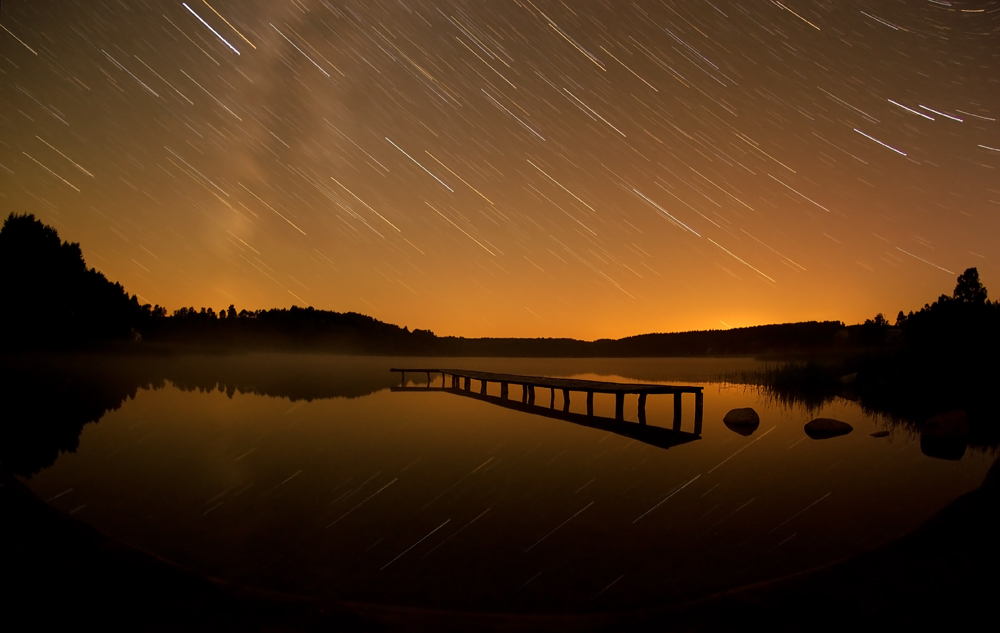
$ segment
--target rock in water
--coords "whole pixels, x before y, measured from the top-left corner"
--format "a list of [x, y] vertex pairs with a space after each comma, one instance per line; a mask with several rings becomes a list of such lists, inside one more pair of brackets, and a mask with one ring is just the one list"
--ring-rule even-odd
[[961, 438], [967, 435], [969, 431], [968, 417], [965, 410], [957, 410], [936, 415], [927, 420], [921, 427], [921, 435], [937, 439], [954, 439]]
[[724, 424], [731, 430], [741, 435], [749, 436], [759, 427], [760, 421], [759, 417], [754, 408], [743, 408], [733, 409], [726, 414], [723, 420]]
[[853, 430], [853, 427], [848, 423], [833, 419], [827, 418], [817, 418], [805, 424], [804, 429], [806, 434], [813, 439], [826, 439], [848, 434]]
[[874, 438], [880, 438], [888, 436], [891, 433], [888, 431], [880, 431], [869, 434]]
[[925, 455], [939, 459], [960, 460], [964, 455], [967, 447], [966, 436], [969, 431], [968, 417], [965, 410], [957, 410], [936, 415], [927, 420], [921, 427], [921, 450]]
[[965, 453], [968, 445], [964, 438], [936, 438], [924, 435], [921, 435], [920, 444], [921, 452], [926, 456], [938, 459], [956, 461], [961, 460]]

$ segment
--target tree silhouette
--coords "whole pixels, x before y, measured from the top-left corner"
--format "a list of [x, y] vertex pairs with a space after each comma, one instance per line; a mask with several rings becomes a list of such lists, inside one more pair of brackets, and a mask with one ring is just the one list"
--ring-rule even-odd
[[973, 267], [967, 269], [958, 277], [956, 286], [953, 295], [954, 299], [967, 304], [980, 305], [985, 304], [987, 300], [987, 290], [980, 281], [977, 268]]
[[9, 214], [0, 231], [0, 292], [5, 308], [0, 314], [0, 348], [62, 347], [88, 341], [112, 338], [127, 338], [142, 317], [149, 314], [149, 307], [139, 305], [135, 296], [129, 297], [120, 284], [110, 282], [97, 270], [86, 266], [79, 244], [61, 241], [56, 230], [43, 224], [32, 215]]

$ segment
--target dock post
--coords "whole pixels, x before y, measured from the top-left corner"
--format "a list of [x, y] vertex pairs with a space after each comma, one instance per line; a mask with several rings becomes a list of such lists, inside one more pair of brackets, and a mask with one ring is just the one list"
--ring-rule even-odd
[[487, 382], [485, 379], [481, 380], [481, 387], [480, 394], [484, 396], [488, 395], [487, 394]]
[[428, 389], [431, 385], [431, 372], [429, 371], [426, 373], [427, 377], [427, 383]]
[[444, 389], [446, 386], [446, 376], [445, 372], [441, 372], [442, 376], [442, 387], [440, 388]]
[[555, 399], [555, 388], [553, 387], [550, 389], [551, 391], [550, 409], [554, 409]]
[[522, 403], [527, 405], [528, 400], [528, 396], [529, 386], [525, 383], [521, 383], [522, 391]]
[[455, 389], [459, 389], [459, 376], [453, 374], [452, 379], [452, 388]]
[[695, 395], [695, 434], [700, 435], [702, 430], [703, 412], [703, 391], [698, 391]]
[[400, 371], [400, 376], [401, 382], [400, 387], [404, 389], [406, 385], [405, 380], [405, 373], [404, 371]]
[[563, 391], [563, 400], [564, 398], [563, 406], [563, 411], [568, 413], [570, 406], [570, 390], [565, 388], [561, 391]]
[[507, 382], [501, 381], [500, 386], [501, 384], [501, 391], [500, 396], [502, 400], [508, 400], [508, 392], [509, 386]]
[[675, 392], [674, 394], [673, 430], [679, 431], [682, 423], [682, 392]]
[[594, 391], [587, 391], [587, 397], [586, 401], [587, 405], [587, 416], [594, 416], [594, 403], [593, 405], [594, 397]]
[[535, 397], [534, 385], [527, 385], [528, 399], [528, 404], [534, 405]]
[[624, 400], [625, 394], [621, 392], [616, 393], [616, 408], [615, 419], [619, 421], [624, 421]]
[[638, 401], [638, 415], [639, 423], [645, 425], [646, 423], [646, 416], [645, 409], [647, 394], [645, 393], [640, 393]]

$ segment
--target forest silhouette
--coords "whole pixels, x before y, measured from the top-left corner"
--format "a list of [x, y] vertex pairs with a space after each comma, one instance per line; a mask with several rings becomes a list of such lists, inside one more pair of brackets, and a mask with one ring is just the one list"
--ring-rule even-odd
[[7, 307], [0, 316], [4, 334], [0, 346], [4, 351], [97, 348], [168, 351], [314, 351], [347, 354], [536, 357], [641, 357], [727, 355], [835, 355], [897, 348], [904, 344], [928, 348], [996, 343], [998, 304], [990, 301], [974, 267], [963, 273], [952, 297], [945, 296], [915, 313], [899, 314], [893, 326], [880, 314], [863, 324], [849, 326], [837, 321], [779, 324], [721, 330], [644, 334], [613, 340], [583, 341], [565, 338], [486, 338], [438, 337], [432, 331], [397, 326], [357, 313], [346, 313], [293, 306], [287, 309], [248, 310], [183, 307], [170, 313], [159, 305], [140, 304], [137, 298], [93, 268], [87, 267], [79, 244], [61, 241], [57, 232], [30, 215], [9, 214], [0, 233], [0, 295]]
[[148, 310], [140, 306], [135, 296], [130, 297], [121, 285], [107, 280], [105, 276], [94, 268], [87, 269], [79, 244], [61, 241], [56, 230], [43, 224], [30, 215], [11, 215], [5, 220], [0, 237], [0, 292], [5, 308], [0, 313], [0, 327], [3, 334], [3, 348], [10, 349], [60, 348], [93, 341], [127, 337]]

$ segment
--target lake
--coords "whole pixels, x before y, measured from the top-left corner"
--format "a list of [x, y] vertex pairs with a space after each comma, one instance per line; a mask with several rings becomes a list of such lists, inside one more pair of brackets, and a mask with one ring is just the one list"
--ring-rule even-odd
[[[826, 564], [885, 543], [912, 530], [957, 497], [979, 486], [994, 457], [970, 450], [959, 460], [939, 460], [922, 454], [918, 436], [865, 414], [857, 404], [842, 398], [814, 410], [781, 404], [750, 387], [719, 382], [721, 374], [763, 368], [753, 359], [410, 359], [281, 354], [80, 361], [81, 380], [115, 380], [124, 385], [80, 432], [79, 445], [25, 480], [40, 499], [111, 536], [208, 575], [257, 587], [334, 599], [434, 608], [536, 613], [618, 610], [658, 606]], [[704, 388], [702, 438], [665, 449], [614, 433], [443, 392], [389, 390], [400, 383], [391, 366], [456, 368], [595, 380], [696, 385]], [[802, 426], [814, 417], [836, 418], [855, 427], [849, 435], [823, 440], [809, 439]], [[761, 424], [750, 436], [735, 432], [721, 422], [728, 410], [751, 406], [760, 414]], [[672, 427], [673, 397], [651, 394], [646, 405], [648, 425]], [[614, 396], [596, 395], [595, 415], [614, 417]], [[694, 399], [686, 394], [681, 430], [694, 431]], [[637, 422], [635, 395], [626, 401], [626, 421]], [[579, 394], [569, 403], [571, 412], [587, 411]], [[549, 407], [549, 390], [536, 393], [536, 405]], [[520, 389], [511, 386], [511, 398], [520, 401]]]

